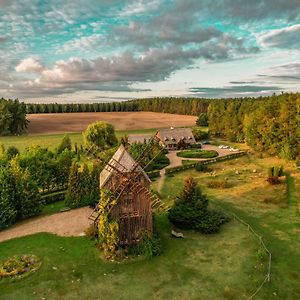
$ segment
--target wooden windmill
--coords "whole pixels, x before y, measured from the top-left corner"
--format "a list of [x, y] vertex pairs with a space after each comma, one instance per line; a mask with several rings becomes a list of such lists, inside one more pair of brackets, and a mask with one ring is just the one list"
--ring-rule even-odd
[[[134, 160], [123, 145], [121, 145], [107, 164], [100, 175], [100, 188], [111, 190], [117, 203], [110, 212], [110, 216], [118, 222], [119, 226], [119, 245], [129, 245], [138, 243], [140, 239], [142, 232], [152, 233], [152, 209], [151, 205], [153, 200], [153, 196], [150, 192], [150, 185], [151, 181], [143, 169], [151, 162], [148, 162], [146, 166], [142, 163], [144, 159], [152, 150], [155, 142], [154, 136], [149, 142], [147, 146], [138, 158]], [[97, 206], [89, 218], [94, 221], [94, 225], [97, 227], [99, 216]]]

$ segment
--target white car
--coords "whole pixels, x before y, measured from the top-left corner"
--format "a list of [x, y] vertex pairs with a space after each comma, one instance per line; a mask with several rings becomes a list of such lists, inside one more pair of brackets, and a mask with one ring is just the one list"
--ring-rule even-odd
[[229, 151], [234, 152], [240, 151], [238, 150], [240, 149], [235, 148], [230, 148]]

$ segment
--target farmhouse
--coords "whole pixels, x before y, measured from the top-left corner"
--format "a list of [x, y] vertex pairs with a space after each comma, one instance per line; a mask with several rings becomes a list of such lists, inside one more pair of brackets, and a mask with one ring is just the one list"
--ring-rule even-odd
[[151, 194], [149, 190], [151, 181], [140, 165], [134, 160], [122, 144], [100, 174], [100, 188], [110, 190], [115, 196], [117, 203], [112, 209], [110, 215], [113, 219], [117, 221], [119, 226], [119, 243], [125, 245], [136, 244], [139, 240], [143, 232], [152, 233], [152, 219], [151, 198]]
[[189, 128], [175, 128], [171, 127], [170, 129], [162, 129], [158, 131], [157, 130], [156, 137], [160, 144], [169, 150], [173, 150], [177, 149], [178, 145], [179, 142], [183, 142], [189, 145], [195, 144], [197, 142], [196, 141], [193, 134], [191, 129]]

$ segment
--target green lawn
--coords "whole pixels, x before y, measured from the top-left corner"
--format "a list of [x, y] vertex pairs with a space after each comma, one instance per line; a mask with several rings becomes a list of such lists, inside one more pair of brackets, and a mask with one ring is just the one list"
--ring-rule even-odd
[[[0, 145], [2, 144], [6, 147], [13, 146], [17, 147], [21, 152], [27, 147], [33, 145], [40, 145], [47, 148], [52, 149], [58, 146], [62, 139], [65, 134], [49, 134], [47, 135], [32, 135], [10, 136], [5, 136], [0, 137]], [[132, 134], [139, 134], [137, 133], [144, 134], [142, 133], [148, 134], [155, 133], [157, 129], [145, 129], [141, 130], [116, 131], [117, 138], [119, 138], [125, 135]], [[70, 137], [73, 144], [76, 143], [79, 145], [81, 145], [83, 141], [81, 133], [67, 133]]]
[[[299, 283], [300, 277], [299, 260], [300, 262], [300, 216], [297, 207], [299, 204], [299, 192], [296, 187], [299, 187], [300, 179], [300, 174], [296, 170], [292, 163], [288, 164], [276, 158], [266, 158], [262, 159], [252, 156], [248, 156], [216, 164], [210, 165], [211, 173], [198, 172], [194, 170], [190, 170], [175, 174], [175, 177], [167, 177], [161, 192], [161, 197], [170, 204], [182, 187], [184, 178], [190, 176], [194, 177], [207, 195], [216, 203], [230, 212], [236, 213], [249, 223], [258, 233], [264, 237], [265, 241], [273, 256], [272, 265], [272, 278], [271, 283], [267, 284], [262, 290], [257, 299], [300, 299], [300, 287]], [[266, 171], [269, 166], [283, 164], [289, 175], [284, 183], [274, 186], [269, 185], [266, 180]], [[208, 183], [215, 180], [223, 180], [227, 178], [230, 187], [225, 189], [208, 188]]]
[[138, 259], [121, 262], [105, 262], [99, 258], [99, 254], [92, 241], [85, 237], [76, 237], [64, 238], [49, 234], [38, 234], [1, 243], [0, 260], [15, 254], [30, 253], [37, 255], [42, 259], [42, 267], [35, 273], [21, 280], [0, 279], [0, 299], [147, 299], [245, 299], [252, 293], [263, 278], [265, 263], [258, 259], [258, 243], [241, 224], [232, 221], [224, 226], [219, 234], [211, 235], [203, 235], [193, 232], [184, 232], [185, 239], [175, 239], [170, 237], [170, 225], [167, 220], [166, 216], [160, 216], [156, 223], [158, 230], [161, 234], [164, 251], [162, 255], [149, 260]]

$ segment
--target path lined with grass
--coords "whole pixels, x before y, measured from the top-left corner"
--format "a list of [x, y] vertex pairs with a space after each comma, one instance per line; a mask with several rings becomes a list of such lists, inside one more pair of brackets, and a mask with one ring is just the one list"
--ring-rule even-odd
[[68, 211], [54, 214], [47, 216], [41, 216], [18, 223], [11, 227], [7, 229], [0, 232], [0, 242], [14, 238], [23, 236], [30, 235], [41, 232], [45, 232], [52, 233], [56, 234], [60, 236], [78, 236], [84, 234], [84, 230], [88, 228], [91, 222], [88, 218], [92, 211], [89, 207], [82, 207], [84, 208], [75, 209]]

